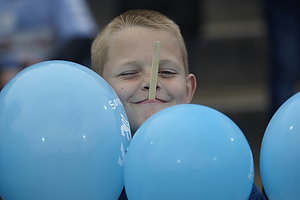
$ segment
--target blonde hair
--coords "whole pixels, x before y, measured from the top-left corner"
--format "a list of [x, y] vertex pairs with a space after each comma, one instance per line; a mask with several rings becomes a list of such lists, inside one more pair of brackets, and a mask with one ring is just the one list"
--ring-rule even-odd
[[123, 30], [129, 27], [143, 27], [152, 29], [156, 29], [166, 31], [173, 35], [177, 42], [181, 52], [185, 70], [187, 76], [188, 72], [189, 74], [188, 63], [187, 52], [185, 44], [178, 25], [173, 21], [167, 17], [158, 12], [149, 10], [130, 10], [120, 15], [113, 19], [110, 23], [106, 25], [103, 29], [96, 37], [92, 45], [91, 52], [92, 65], [92, 69], [97, 73], [102, 76], [103, 74], [104, 66], [108, 59], [108, 55], [112, 41], [117, 34]]

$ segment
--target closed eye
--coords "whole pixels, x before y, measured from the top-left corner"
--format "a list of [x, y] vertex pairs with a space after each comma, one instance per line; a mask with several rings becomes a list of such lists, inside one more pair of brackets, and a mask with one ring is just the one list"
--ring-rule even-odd
[[176, 74], [177, 76], [177, 72], [173, 70], [161, 70], [157, 73], [159, 73], [159, 75], [165, 78], [170, 78], [175, 76]]
[[124, 71], [122, 72], [117, 76], [125, 79], [130, 79], [138, 77], [140, 74], [140, 72], [135, 70], [128, 70], [130, 71]]

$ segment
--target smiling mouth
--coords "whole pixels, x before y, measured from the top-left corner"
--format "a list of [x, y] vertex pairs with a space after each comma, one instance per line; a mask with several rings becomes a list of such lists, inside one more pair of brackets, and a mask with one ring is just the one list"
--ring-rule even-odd
[[158, 99], [154, 99], [148, 100], [150, 99], [146, 99], [141, 101], [135, 102], [135, 104], [144, 104], [159, 103], [165, 103], [169, 102], [164, 100]]

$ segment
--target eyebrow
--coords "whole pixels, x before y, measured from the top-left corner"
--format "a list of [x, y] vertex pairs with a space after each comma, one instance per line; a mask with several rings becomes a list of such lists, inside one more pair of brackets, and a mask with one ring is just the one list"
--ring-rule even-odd
[[171, 60], [165, 59], [163, 61], [162, 59], [159, 63], [159, 67], [163, 67], [164, 65], [171, 64], [173, 66], [175, 66], [178, 70], [182, 67], [179, 66], [181, 65], [176, 62], [172, 62]]
[[160, 60], [159, 63], [159, 65], [164, 65], [169, 63], [173, 63], [169, 60]]
[[135, 61], [129, 61], [131, 60], [123, 62], [122, 62], [116, 65], [117, 68], [121, 69], [126, 66], [140, 67], [140, 66], [139, 62]]
[[[159, 63], [159, 68], [164, 66], [165, 65], [171, 64], [172, 65], [179, 69], [182, 68], [179, 66], [181, 65], [176, 62], [172, 62], [172, 60], [166, 59], [162, 59], [164, 60], [160, 60]], [[132, 66], [140, 68], [142, 66], [138, 63], [141, 63], [138, 61], [133, 61], [135, 60], [132, 61], [128, 60], [130, 61], [126, 61], [123, 63], [118, 64], [117, 67], [121, 67], [121, 68], [125, 66]]]

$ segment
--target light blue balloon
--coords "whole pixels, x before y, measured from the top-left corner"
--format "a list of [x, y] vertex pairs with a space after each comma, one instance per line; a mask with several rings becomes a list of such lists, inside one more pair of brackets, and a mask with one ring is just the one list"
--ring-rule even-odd
[[117, 199], [121, 192], [124, 184], [123, 177], [125, 152], [130, 142], [130, 130], [125, 111], [118, 97], [108, 83], [93, 71], [81, 65], [65, 61], [46, 61], [28, 67], [15, 76], [3, 89], [0, 94], [0, 188], [1, 196], [6, 200], [82, 200]]
[[270, 121], [265, 132], [261, 146], [260, 161], [260, 170], [262, 182], [267, 196], [271, 200], [283, 200], [281, 199], [295, 200], [300, 198], [300, 121], [300, 93], [297, 93], [289, 99], [279, 108]]
[[249, 145], [244, 135], [235, 123], [223, 114], [211, 108], [205, 106], [189, 104], [182, 104], [173, 106], [162, 110], [150, 117], [136, 132], [130, 144], [126, 158], [124, 173], [125, 188], [129, 200], [152, 200], [156, 199], [171, 200], [195, 199], [226, 200], [245, 200], [249, 198], [253, 184], [254, 172], [254, 167], [252, 153]]

